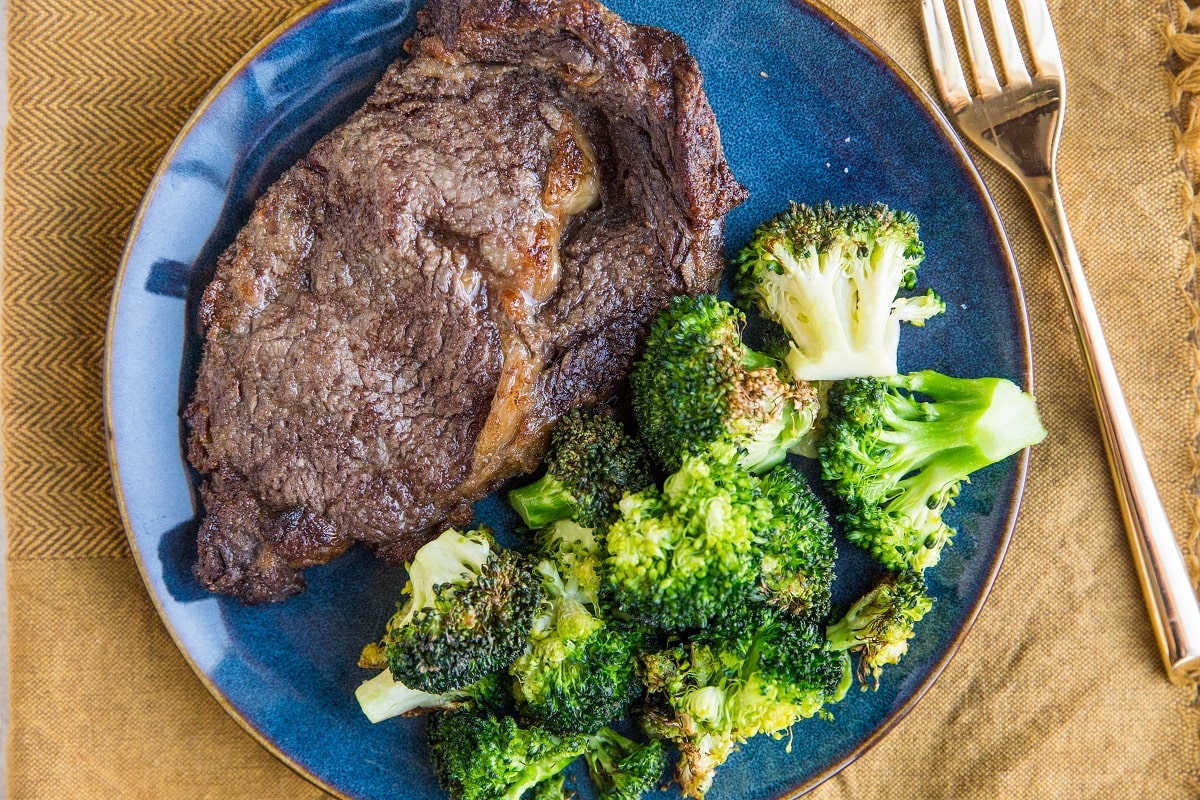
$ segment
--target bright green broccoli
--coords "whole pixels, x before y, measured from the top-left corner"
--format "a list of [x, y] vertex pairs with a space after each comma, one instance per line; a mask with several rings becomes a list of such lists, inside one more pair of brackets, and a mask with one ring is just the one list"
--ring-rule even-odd
[[678, 469], [684, 456], [701, 454], [717, 443], [727, 444], [741, 450], [741, 464], [752, 472], [761, 472], [782, 461], [791, 447], [811, 428], [817, 411], [816, 392], [805, 382], [794, 382], [782, 372], [779, 362], [744, 345], [741, 336], [746, 318], [737, 308], [708, 294], [699, 297], [679, 296], [654, 320], [643, 357], [636, 363], [631, 378], [634, 412], [642, 435], [655, 458], [669, 471]]
[[[495, 710], [507, 706], [508, 698], [506, 683], [499, 673], [486, 676], [476, 683], [464, 688], [440, 694], [435, 694], [412, 689], [395, 680], [389, 669], [383, 669], [375, 677], [363, 682], [356, 690], [355, 695], [362, 711], [373, 724], [393, 717], [436, 710], [444, 710], [468, 706], [484, 710]], [[359, 663], [370, 669], [376, 665]]]
[[584, 570], [577, 577], [580, 582], [586, 584], [591, 595], [598, 593], [598, 576], [586, 574], [588, 570], [594, 571], [604, 553], [604, 536], [595, 529], [564, 518], [555, 522], [533, 533], [533, 552], [536, 557], [551, 559], [573, 570]]
[[813, 621], [798, 620], [767, 609], [743, 616], [759, 620], [732, 637], [699, 636], [668, 650], [643, 657], [643, 671], [649, 694], [642, 720], [648, 735], [673, 742], [681, 751], [675, 774], [686, 796], [701, 799], [712, 785], [716, 769], [727, 760], [738, 745], [761, 733], [779, 738], [797, 722], [814, 716], [830, 716], [824, 707], [841, 699], [851, 681], [846, 657], [827, 648], [819, 628]]
[[768, 603], [794, 614], [822, 618], [829, 613], [831, 587], [834, 577], [836, 549], [826, 510], [803, 477], [790, 465], [780, 464], [761, 478], [762, 493], [772, 506], [773, 514], [769, 533], [761, 545], [762, 558], [760, 588]]
[[882, 668], [889, 664], [896, 664], [907, 651], [915, 626], [932, 607], [933, 601], [927, 594], [924, 580], [919, 573], [907, 571], [900, 573], [888, 573], [874, 588], [854, 603], [842, 619], [828, 627], [826, 633], [830, 648], [837, 651], [856, 652], [860, 653], [857, 675], [865, 691], [868, 675], [877, 689]]
[[519, 711], [551, 730], [589, 732], [623, 717], [643, 690], [636, 670], [636, 653], [640, 640], [637, 629], [599, 620], [576, 608], [575, 614], [561, 613], [554, 628], [544, 633], [535, 633], [530, 652], [516, 661], [510, 669], [513, 680], [513, 692]]
[[589, 540], [590, 530], [568, 521], [561, 521], [542, 533], [538, 548], [552, 555], [540, 561], [535, 570], [542, 583], [545, 600], [533, 622], [528, 649], [508, 668], [513, 680], [513, 694], [519, 711], [552, 731], [591, 733], [623, 716], [643, 689], [637, 674], [636, 654], [642, 639], [636, 628], [601, 617], [599, 566], [601, 555], [594, 540]]
[[735, 257], [735, 286], [742, 304], [757, 306], [764, 316], [784, 326], [792, 342], [786, 361], [793, 377], [809, 380], [832, 380], [863, 376], [883, 376], [895, 373], [900, 326], [902, 320], [919, 326], [945, 308], [933, 291], [921, 297], [897, 298], [898, 290], [913, 288], [916, 271], [924, 256], [924, 247], [918, 236], [918, 221], [912, 214], [892, 210], [883, 204], [834, 206], [827, 203], [815, 206], [793, 205], [756, 229], [746, 247]]
[[387, 666], [395, 680], [412, 689], [437, 695], [468, 687], [486, 675], [506, 669], [525, 649], [532, 622], [543, 598], [541, 584], [527, 560], [519, 553], [499, 548], [485, 529], [463, 533], [450, 529], [418, 550], [409, 568], [409, 581], [404, 591], [410, 598], [388, 622], [383, 641], [366, 646], [360, 663], [378, 667]]
[[646, 743], [636, 742], [609, 728], [603, 728], [592, 737], [589, 748], [585, 753], [589, 773], [596, 788], [598, 800], [638, 800], [643, 795], [656, 789], [663, 775], [666, 765], [666, 754], [661, 741], [653, 739]]
[[561, 519], [574, 519], [582, 525], [593, 528], [602, 526], [616, 514], [615, 505], [626, 491], [635, 492], [653, 483], [644, 448], [638, 439], [629, 435], [619, 421], [604, 413], [572, 410], [559, 421], [552, 431], [544, 476], [533, 483], [511, 491], [508, 496], [511, 505], [527, 526], [535, 530]]
[[452, 800], [518, 800], [528, 791], [547, 781], [555, 781], [550, 790], [563, 791], [556, 777], [589, 748], [590, 737], [581, 734], [559, 735], [537, 726], [522, 728], [512, 717], [482, 714], [469, 708], [434, 715], [429, 725], [428, 734], [434, 771], [442, 787], [448, 791]]
[[818, 447], [824, 477], [846, 506], [840, 518], [849, 540], [863, 547], [890, 570], [921, 570], [936, 564], [955, 531], [941, 517], [958, 493], [960, 485], [973, 472], [1042, 440], [1045, 435], [1033, 398], [1010, 381], [996, 378], [968, 379], [949, 377], [930, 370], [904, 375], [849, 380], [832, 386]]
[[621, 517], [612, 524], [607, 535], [608, 556], [603, 571], [619, 610], [651, 627], [672, 633], [706, 626], [710, 620], [737, 607], [757, 591], [762, 559], [760, 547], [772, 524], [772, 507], [762, 493], [757, 479], [737, 464], [736, 451], [730, 449], [705, 455], [686, 457], [680, 469], [666, 479], [661, 491], [654, 487], [624, 497], [620, 504]]

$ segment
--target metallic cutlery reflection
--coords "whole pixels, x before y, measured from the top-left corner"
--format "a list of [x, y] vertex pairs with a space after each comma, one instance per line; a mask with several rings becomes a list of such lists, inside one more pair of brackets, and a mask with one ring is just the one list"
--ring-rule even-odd
[[1200, 679], [1200, 610], [1187, 568], [1159, 498], [1121, 390], [1061, 204], [1055, 169], [1066, 91], [1062, 61], [1045, 0], [1019, 0], [1034, 74], [1028, 72], [1005, 0], [988, 0], [994, 37], [1005, 79], [1002, 84], [994, 69], [974, 0], [957, 0], [977, 94], [972, 95], [962, 69], [943, 0], [921, 0], [929, 54], [936, 82], [954, 121], [965, 137], [1013, 174], [1026, 189], [1056, 257], [1081, 344], [1104, 443], [1139, 576], [1168, 676], [1176, 683], [1190, 683]]

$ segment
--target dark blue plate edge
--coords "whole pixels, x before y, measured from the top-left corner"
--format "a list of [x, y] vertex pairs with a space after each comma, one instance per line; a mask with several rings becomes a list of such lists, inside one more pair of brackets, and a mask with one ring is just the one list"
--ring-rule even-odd
[[193, 659], [181, 641], [152, 585], [151, 577], [135, 539], [119, 477], [120, 471], [116, 452], [111, 381], [113, 344], [117, 308], [130, 257], [152, 198], [184, 141], [221, 94], [249, 65], [278, 39], [307, 17], [317, 13], [336, 0], [314, 0], [282, 21], [241, 57], [210, 89], [184, 124], [156, 167], [132, 222], [115, 276], [106, 329], [103, 363], [103, 391], [105, 435], [112, 483], [117, 507], [131, 552], [155, 610], [176, 647], [201, 683], [228, 714], [262, 746], [278, 759], [315, 786], [341, 800], [356, 800], [318, 778], [276, 745], [271, 738], [242, 715]]
[[[112, 420], [112, 346], [117, 306], [129, 259], [152, 196], [186, 137], [221, 93], [246, 67], [276, 40], [301, 21], [335, 1], [316, 0], [281, 22], [231, 67], [203, 98], [159, 161], [134, 218], [115, 276], [106, 330], [103, 369], [104, 420], [111, 479], [117, 506], [135, 562], [146, 586], [150, 585], [150, 575], [135, 541], [120, 482]], [[820, 0], [787, 0], [792, 6], [807, 6], [837, 26], [898, 77], [912, 99], [930, 117], [958, 157], [963, 171], [970, 179], [992, 223], [994, 236], [1007, 262], [1025, 366], [1022, 377], [1027, 390], [1033, 392], [1032, 352], [1028, 314], [1021, 282], [1008, 239], [994, 203], [966, 149], [937, 104], [909, 74], [858, 27]], [[865, 753], [897, 725], [925, 695], [955, 655], [978, 616], [991, 591], [1009, 547], [1019, 511], [1028, 472], [1029, 449], [1019, 455], [1003, 533], [981, 591], [948, 647], [909, 699], [842, 759], [775, 800], [793, 800], [821, 785]], [[275, 757], [322, 790], [344, 800], [353, 799], [312, 774], [281, 749], [267, 735], [239, 713], [215, 684], [206, 676], [184, 648], [156, 593], [148, 590], [151, 601], [174, 643], [202, 684], [233, 719]]]

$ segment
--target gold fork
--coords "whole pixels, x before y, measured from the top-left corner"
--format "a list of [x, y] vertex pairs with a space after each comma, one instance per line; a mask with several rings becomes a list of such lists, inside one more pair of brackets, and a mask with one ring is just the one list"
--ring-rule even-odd
[[931, 64], [939, 90], [957, 126], [965, 137], [1013, 174], [1029, 194], [1058, 264], [1080, 341], [1103, 438], [1131, 548], [1167, 673], [1176, 684], [1200, 680], [1200, 610], [1186, 566], [1158, 495], [1123, 395], [1062, 207], [1055, 168], [1066, 94], [1063, 64], [1045, 0], [1018, 0], [1035, 73], [1028, 72], [1005, 0], [987, 0], [1005, 81], [1002, 85], [993, 66], [975, 0], [957, 0], [977, 94], [972, 95], [962, 69], [943, 0], [922, 0], [923, 17]]

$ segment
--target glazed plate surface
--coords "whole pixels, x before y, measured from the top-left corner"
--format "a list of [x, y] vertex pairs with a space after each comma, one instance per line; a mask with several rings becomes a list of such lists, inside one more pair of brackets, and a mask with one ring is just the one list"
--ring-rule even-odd
[[[419, 800], [442, 797], [427, 760], [422, 720], [398, 719], [371, 726], [358, 710], [352, 690], [369, 675], [355, 666], [362, 645], [378, 636], [398, 597], [405, 575], [357, 551], [307, 573], [309, 592], [283, 604], [249, 608], [203, 591], [191, 574], [200, 509], [184, 454], [180, 413], [193, 386], [202, 340], [194, 309], [220, 254], [248, 218], [254, 201], [281, 172], [361, 104], [414, 26], [415, 5], [399, 0], [334, 0], [303, 12], [266, 39], [219, 83], [179, 136], [154, 177], [129, 239], [113, 300], [106, 354], [106, 412], [116, 490], [131, 544], [155, 604], [199, 678], [243, 725], [290, 765], [338, 796]], [[930, 368], [961, 376], [1000, 375], [1030, 385], [1031, 367], [1024, 305], [1007, 243], [990, 201], [962, 148], [927, 98], [861, 35], [821, 6], [775, 0], [663, 2], [659, 0], [613, 0], [609, 6], [630, 21], [668, 28], [683, 36], [702, 68], [729, 162], [751, 197], [728, 217], [729, 251], [743, 245], [755, 225], [790, 201], [883, 202], [918, 214], [927, 251], [918, 286], [937, 289], [948, 312], [901, 337], [900, 370]], [[886, 672], [878, 692], [853, 692], [834, 709], [835, 721], [808, 720], [796, 726], [792, 740], [755, 739], [719, 771], [711, 800], [758, 800], [797, 795], [833, 774], [877, 740], [922, 696], [953, 653], [985, 599], [1007, 546], [1026, 473], [1022, 455], [978, 473], [947, 517], [960, 534], [928, 578], [936, 602], [902, 664]], [[834, 600], [844, 608], [877, 574], [859, 551], [841, 541]], [[513, 521], [497, 498], [479, 504], [479, 517], [503, 532]]]

